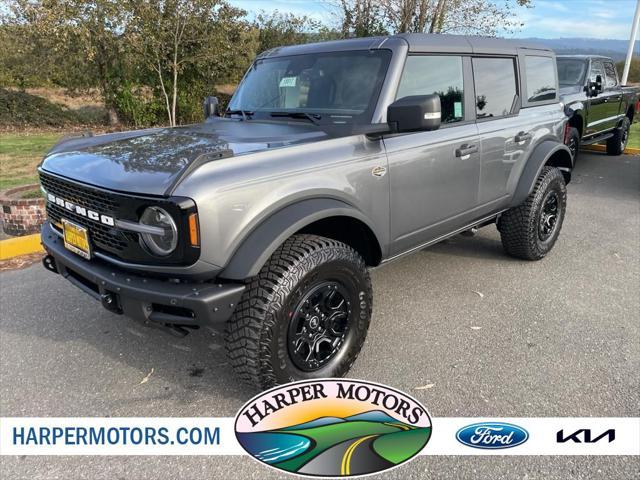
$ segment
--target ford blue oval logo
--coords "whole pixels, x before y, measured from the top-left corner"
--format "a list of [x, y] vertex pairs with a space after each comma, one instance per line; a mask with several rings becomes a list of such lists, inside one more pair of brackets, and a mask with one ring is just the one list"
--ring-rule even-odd
[[462, 428], [455, 434], [458, 441], [470, 447], [486, 449], [501, 449], [514, 447], [527, 441], [529, 435], [527, 431], [519, 426], [507, 423], [497, 422], [483, 422], [466, 426]]

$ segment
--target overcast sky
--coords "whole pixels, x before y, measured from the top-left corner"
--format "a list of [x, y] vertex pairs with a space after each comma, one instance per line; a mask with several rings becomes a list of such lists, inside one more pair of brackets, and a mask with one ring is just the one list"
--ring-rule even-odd
[[[628, 40], [636, 4], [636, 0], [533, 0], [533, 8], [517, 8], [516, 15], [526, 25], [514, 36], [523, 37], [557, 38], [562, 37], [589, 37]], [[277, 10], [299, 14], [306, 14], [328, 23], [335, 20], [330, 4], [325, 0], [230, 0], [232, 4], [239, 6], [252, 13], [262, 10], [269, 11]]]

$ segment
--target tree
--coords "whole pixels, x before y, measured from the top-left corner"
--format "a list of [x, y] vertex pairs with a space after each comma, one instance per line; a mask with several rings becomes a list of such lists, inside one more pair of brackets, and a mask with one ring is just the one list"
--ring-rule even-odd
[[333, 4], [338, 13], [344, 37], [355, 36], [367, 36], [387, 33], [456, 33], [461, 34], [494, 35], [501, 31], [511, 32], [523, 25], [514, 15], [514, 7], [531, 7], [531, 0], [504, 0], [504, 4], [493, 0], [333, 0]]
[[314, 39], [314, 34], [320, 30], [322, 26], [321, 22], [305, 15], [298, 16], [292, 13], [284, 13], [277, 10], [270, 13], [263, 11], [259, 12], [254, 22], [254, 26], [259, 32], [258, 36], [259, 42], [258, 52], [262, 52], [276, 47], [290, 45], [306, 43]]
[[380, 0], [333, 0], [332, 4], [337, 13], [339, 19], [341, 36], [342, 38], [374, 36], [379, 35], [384, 35], [388, 33], [384, 21], [383, 9]]
[[46, 72], [45, 66], [49, 66], [49, 71], [55, 79], [56, 83], [73, 90], [98, 86], [112, 123], [117, 123], [115, 104], [118, 89], [127, 71], [121, 36], [125, 18], [123, 10], [117, 0], [96, 0], [89, 2], [78, 0], [16, 0], [9, 4], [11, 14], [9, 20], [13, 25], [22, 27], [21, 42], [32, 42], [28, 54], [33, 56], [33, 60], [43, 62], [38, 71]]
[[255, 51], [255, 39], [252, 39], [248, 23], [239, 20], [246, 14], [243, 10], [237, 9], [220, 0], [130, 0], [127, 4], [131, 12], [127, 33], [130, 44], [144, 64], [154, 72], [165, 103], [169, 125], [173, 126], [177, 125], [177, 108], [180, 89], [179, 84], [187, 78], [200, 75], [199, 70], [217, 73], [219, 77], [228, 76], [238, 65], [247, 66]]

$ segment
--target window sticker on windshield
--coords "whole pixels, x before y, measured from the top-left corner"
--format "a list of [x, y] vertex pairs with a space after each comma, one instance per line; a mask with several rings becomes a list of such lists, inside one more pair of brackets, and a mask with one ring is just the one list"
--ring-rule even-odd
[[460, 118], [463, 116], [462, 113], [462, 102], [454, 102], [454, 117], [456, 118]]
[[283, 77], [280, 82], [279, 85], [280, 88], [292, 87], [296, 87], [296, 83], [297, 77]]

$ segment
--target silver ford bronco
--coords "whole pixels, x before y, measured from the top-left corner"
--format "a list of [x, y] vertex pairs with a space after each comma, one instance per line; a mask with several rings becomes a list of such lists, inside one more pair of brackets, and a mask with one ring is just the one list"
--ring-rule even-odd
[[181, 336], [203, 325], [220, 325], [225, 331], [228, 356], [238, 376], [261, 389], [297, 379], [344, 376], [355, 360], [365, 339], [374, 306], [368, 270], [460, 233], [496, 223], [506, 253], [525, 260], [541, 260], [556, 243], [566, 210], [566, 184], [571, 179], [572, 157], [564, 142], [567, 120], [559, 100], [555, 56], [550, 50], [516, 41], [460, 36], [407, 34], [277, 48], [263, 53], [252, 64], [224, 112], [212, 96], [205, 101], [206, 120], [202, 124], [65, 139], [48, 152], [39, 169], [49, 219], [42, 229], [46, 268], [57, 273], [102, 303], [103, 307]]

